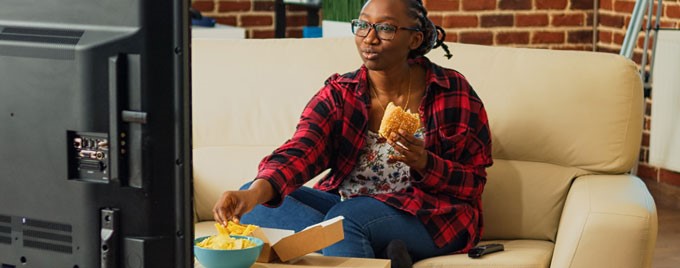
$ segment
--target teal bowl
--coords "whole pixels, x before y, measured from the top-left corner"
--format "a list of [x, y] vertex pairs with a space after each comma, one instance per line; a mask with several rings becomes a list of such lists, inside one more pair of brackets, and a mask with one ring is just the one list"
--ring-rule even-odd
[[208, 236], [201, 237], [194, 240], [194, 254], [200, 264], [206, 268], [249, 268], [254, 264], [261, 252], [263, 245], [263, 240], [254, 237], [246, 236], [231, 235], [231, 237], [248, 239], [257, 245], [253, 247], [244, 249], [226, 250], [221, 250], [207, 249], [196, 246], [196, 244], [208, 238]]

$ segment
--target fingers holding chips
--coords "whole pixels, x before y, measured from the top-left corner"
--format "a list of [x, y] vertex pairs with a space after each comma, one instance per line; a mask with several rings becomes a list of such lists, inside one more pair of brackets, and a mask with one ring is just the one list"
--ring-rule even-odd
[[226, 228], [218, 223], [215, 224], [217, 229], [219, 233], [223, 234], [225, 233], [231, 235], [249, 235], [259, 226], [251, 225], [243, 225], [236, 223], [232, 221], [229, 221], [226, 227]]

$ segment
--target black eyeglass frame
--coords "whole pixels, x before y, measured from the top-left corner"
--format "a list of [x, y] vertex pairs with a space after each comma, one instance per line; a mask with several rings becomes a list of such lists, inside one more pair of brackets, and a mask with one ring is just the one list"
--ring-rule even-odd
[[[376, 32], [376, 36], [378, 39], [388, 41], [394, 39], [394, 35], [395, 37], [398, 30], [405, 30], [416, 31], [418, 32], [423, 31], [418, 27], [402, 27], [386, 23], [372, 23], [365, 21], [357, 19], [354, 19], [350, 21], [351, 29], [353, 34], [360, 37], [367, 37], [371, 30], [373, 30]], [[378, 31], [376, 27], [379, 26], [384, 26], [382, 25], [390, 26], [395, 28], [392, 38], [387, 39], [383, 38], [380, 37], [380, 31]], [[359, 35], [355, 30], [355, 25], [359, 23], [359, 22], [363, 22], [367, 24], [369, 28], [365, 35]]]

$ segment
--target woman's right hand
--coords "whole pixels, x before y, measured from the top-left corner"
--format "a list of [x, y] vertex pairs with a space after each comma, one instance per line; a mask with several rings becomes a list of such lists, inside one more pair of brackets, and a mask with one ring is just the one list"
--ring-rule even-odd
[[228, 221], [231, 220], [238, 223], [242, 215], [252, 210], [257, 205], [271, 200], [274, 194], [273, 188], [268, 181], [262, 179], [258, 179], [253, 182], [248, 190], [230, 191], [224, 192], [218, 201], [214, 206], [213, 211], [214, 220], [223, 225], [226, 226]]

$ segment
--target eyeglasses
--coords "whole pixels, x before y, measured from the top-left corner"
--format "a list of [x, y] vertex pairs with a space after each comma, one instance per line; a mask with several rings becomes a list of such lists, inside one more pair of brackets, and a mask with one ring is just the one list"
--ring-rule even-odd
[[369, 33], [372, 28], [377, 32], [377, 37], [381, 40], [392, 40], [395, 35], [397, 30], [400, 29], [414, 31], [421, 31], [421, 29], [416, 27], [400, 27], [385, 23], [378, 23], [372, 24], [368, 22], [361, 20], [355, 19], [351, 21], [352, 31], [353, 34], [360, 37], [366, 37]]

